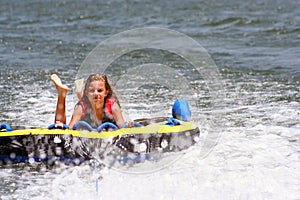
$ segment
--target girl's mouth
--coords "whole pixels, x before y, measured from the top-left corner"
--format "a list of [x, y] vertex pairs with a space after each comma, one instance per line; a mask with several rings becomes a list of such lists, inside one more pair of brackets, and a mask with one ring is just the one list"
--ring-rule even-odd
[[101, 97], [100, 96], [96, 96], [95, 98], [94, 96], [94, 101], [100, 101], [101, 99]]

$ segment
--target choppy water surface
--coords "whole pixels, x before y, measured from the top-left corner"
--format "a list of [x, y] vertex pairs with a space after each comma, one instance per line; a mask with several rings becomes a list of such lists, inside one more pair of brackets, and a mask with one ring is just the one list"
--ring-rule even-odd
[[[0, 199], [171, 199], [299, 199], [300, 177], [300, 82], [300, 29], [299, 4], [298, 0], [282, 1], [259, 0], [246, 2], [211, 0], [213, 1], [167, 1], [163, 2], [137, 1], [130, 2], [116, 1], [101, 2], [95, 1], [82, 2], [72, 1], [1, 1], [0, 6], [0, 105], [1, 109], [0, 122], [15, 125], [23, 125], [45, 127], [53, 122], [56, 99], [56, 91], [49, 78], [52, 73], [57, 73], [70, 88], [67, 111], [69, 120], [74, 106], [73, 83], [81, 63], [98, 44], [113, 35], [131, 29], [151, 26], [166, 28], [181, 32], [192, 38], [204, 47], [213, 58], [219, 70], [225, 96], [220, 107], [211, 106], [210, 89], [206, 82], [206, 77], [201, 76], [189, 84], [199, 87], [201, 92], [191, 97], [194, 115], [193, 119], [199, 123], [202, 133], [199, 144], [181, 154], [171, 154], [154, 163], [146, 162], [127, 169], [127, 173], [107, 168], [94, 170], [93, 165], [51, 167], [36, 163], [0, 167]], [[182, 92], [151, 84], [125, 94], [120, 91], [123, 110], [127, 117], [134, 118], [161, 114], [169, 115], [171, 103]], [[127, 65], [148, 67], [149, 57], [147, 50], [141, 50], [123, 56], [114, 63], [116, 70], [111, 74], [112, 78]], [[179, 66], [184, 65], [178, 57], [164, 52], [156, 51], [150, 55], [155, 57], [157, 63], [166, 64], [165, 60]], [[212, 124], [218, 125], [221, 131], [211, 144], [217, 144], [204, 155], [203, 150], [213, 129]], [[162, 110], [150, 112], [152, 106], [156, 109], [162, 105]]]

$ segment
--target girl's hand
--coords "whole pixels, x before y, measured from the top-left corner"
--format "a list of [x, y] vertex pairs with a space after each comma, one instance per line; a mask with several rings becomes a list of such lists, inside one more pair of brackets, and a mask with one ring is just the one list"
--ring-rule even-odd
[[134, 121], [132, 120], [130, 120], [126, 122], [126, 127], [130, 128], [133, 127], [134, 127]]

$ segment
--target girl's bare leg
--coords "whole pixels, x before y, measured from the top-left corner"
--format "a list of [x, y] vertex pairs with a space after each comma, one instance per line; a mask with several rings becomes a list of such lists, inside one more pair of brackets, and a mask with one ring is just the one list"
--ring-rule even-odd
[[56, 74], [52, 74], [54, 75], [51, 75], [51, 79], [55, 86], [58, 92], [58, 97], [56, 110], [55, 117], [55, 123], [59, 123], [60, 122], [66, 124], [66, 96], [68, 91], [68, 87], [67, 86], [62, 84], [61, 80]]

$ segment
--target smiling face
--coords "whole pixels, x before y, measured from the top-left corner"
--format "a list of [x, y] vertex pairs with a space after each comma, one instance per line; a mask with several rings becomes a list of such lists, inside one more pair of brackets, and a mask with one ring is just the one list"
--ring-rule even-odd
[[96, 80], [91, 82], [90, 83], [90, 84], [86, 91], [86, 96], [87, 96], [89, 100], [92, 105], [99, 104], [103, 105], [105, 97], [106, 97], [109, 91], [107, 90], [105, 85], [105, 81], [101, 80]]

